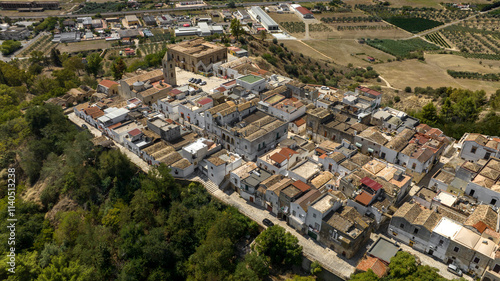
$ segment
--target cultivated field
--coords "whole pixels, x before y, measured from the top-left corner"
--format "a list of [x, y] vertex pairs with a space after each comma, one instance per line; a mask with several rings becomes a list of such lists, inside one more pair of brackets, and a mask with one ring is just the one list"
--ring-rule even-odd
[[[439, 67], [439, 62], [433, 63], [432, 60], [428, 62], [422, 62], [415, 60], [396, 61], [388, 63], [373, 65], [374, 69], [390, 83], [394, 87], [401, 89], [407, 86], [416, 87], [425, 87], [429, 86], [434, 87], [449, 87], [464, 88], [474, 90], [484, 90], [489, 94], [493, 93], [500, 88], [500, 82], [495, 82], [475, 80], [465, 79], [455, 79], [448, 75], [445, 69]], [[467, 69], [466, 64], [463, 69]], [[439, 58], [437, 61], [441, 61]]]
[[[336, 64], [347, 65], [351, 63], [356, 66], [361, 66], [365, 67], [373, 64], [365, 60], [369, 55], [377, 60], [386, 61], [389, 59], [393, 59], [396, 57], [370, 47], [364, 44], [360, 44], [355, 40], [346, 39], [344, 40], [314, 40], [304, 41], [304, 42], [318, 51], [332, 58]], [[310, 52], [303, 50], [304, 55], [310, 55]]]
[[68, 53], [75, 53], [87, 51], [92, 51], [101, 49], [101, 50], [112, 47], [111, 46], [111, 42], [103, 40], [92, 40], [88, 41], [84, 41], [73, 43], [63, 44], [59, 44], [57, 48], [59, 49], [61, 53], [67, 52]]

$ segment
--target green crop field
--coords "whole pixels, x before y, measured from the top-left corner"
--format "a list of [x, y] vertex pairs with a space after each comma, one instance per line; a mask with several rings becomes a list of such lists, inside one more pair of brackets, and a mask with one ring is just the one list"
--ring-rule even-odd
[[450, 48], [450, 45], [443, 39], [439, 33], [430, 33], [432, 34], [425, 35], [425, 38], [430, 41], [435, 43], [446, 48]]
[[437, 50], [441, 48], [433, 44], [427, 42], [421, 39], [415, 38], [416, 39], [404, 40], [376, 39], [366, 41], [367, 44], [373, 47], [390, 54], [398, 58], [411, 58], [413, 53], [418, 51], [422, 51]]
[[427, 30], [441, 25], [444, 23], [437, 21], [420, 18], [412, 18], [394, 17], [390, 17], [392, 18], [387, 18], [386, 21], [392, 24], [412, 33], [418, 33], [422, 31]]

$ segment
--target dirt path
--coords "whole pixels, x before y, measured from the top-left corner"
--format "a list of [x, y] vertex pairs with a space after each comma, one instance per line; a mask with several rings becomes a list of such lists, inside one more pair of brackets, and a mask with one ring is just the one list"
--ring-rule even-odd
[[[334, 62], [334, 59], [330, 57], [311, 46], [305, 43], [301, 40], [296, 40], [299, 42], [303, 44], [309, 48], [311, 48], [313, 50], [317, 53], [327, 58], [332, 62]], [[397, 89], [393, 87], [392, 86], [386, 79], [379, 75], [379, 78], [385, 83], [387, 88], [393, 89]]]

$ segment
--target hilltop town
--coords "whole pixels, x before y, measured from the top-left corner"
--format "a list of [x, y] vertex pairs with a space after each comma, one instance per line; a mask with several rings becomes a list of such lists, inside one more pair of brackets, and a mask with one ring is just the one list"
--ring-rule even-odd
[[[167, 164], [175, 178], [200, 181], [221, 191], [235, 193], [248, 202], [246, 212], [265, 210], [269, 215], [287, 223], [296, 233], [317, 241], [343, 259], [357, 259], [375, 231], [382, 240], [374, 244], [406, 245], [445, 264], [457, 265], [458, 270], [476, 278], [498, 278], [499, 231], [497, 210], [500, 202], [500, 138], [470, 133], [458, 141], [404, 113], [389, 107], [380, 108], [383, 93], [361, 86], [351, 91], [305, 84], [261, 69], [249, 58], [233, 56], [230, 49], [198, 38], [171, 45], [162, 61], [162, 69], [137, 73], [118, 81], [102, 80], [90, 101], [74, 106], [69, 118], [76, 123], [90, 128], [102, 145], [113, 145], [126, 148], [143, 163], [145, 171], [149, 165]], [[366, 257], [388, 265], [390, 257], [377, 254], [377, 249], [370, 249]], [[333, 266], [333, 272], [348, 277], [356, 268], [350, 267], [340, 272]], [[211, 90], [197, 83], [198, 77], [210, 80]], [[210, 73], [212, 77], [204, 78], [200, 73]]]
[[[169, 230], [195, 219], [173, 220], [190, 211], [172, 203], [182, 197], [186, 206], [202, 206], [207, 199], [197, 193], [195, 182], [215, 199], [234, 209], [213, 208], [234, 219], [233, 209], [263, 229], [278, 225], [295, 238], [303, 253], [302, 270], [324, 269], [330, 278], [394, 278], [390, 265], [402, 252], [409, 253], [416, 263], [447, 279], [500, 281], [500, 130], [496, 127], [500, 102], [496, 64], [490, 64], [486, 74], [449, 69], [443, 72], [454, 80], [481, 79], [467, 90], [447, 88], [439, 81], [424, 89], [416, 77], [398, 78], [386, 69], [406, 64], [408, 70], [440, 55], [466, 56], [460, 60], [471, 62], [465, 53], [485, 59], [471, 69], [486, 69], [486, 64], [498, 59], [496, 31], [472, 36], [484, 45], [482, 51], [452, 41], [449, 28], [498, 8], [494, 6], [480, 12], [475, 4], [448, 4], [440, 19], [450, 27], [434, 23], [406, 38], [404, 28], [378, 15], [386, 4], [379, 3], [374, 13], [369, 5], [355, 4], [371, 17], [329, 18], [327, 13], [351, 9], [342, 3], [319, 4], [308, 10], [308, 3], [277, 3], [262, 7], [251, 4], [216, 4], [208, 6], [202, 1], [151, 4], [154, 9], [172, 9], [172, 13], [135, 13], [143, 4], [130, 0], [122, 8], [127, 14], [101, 14], [97, 4], [79, 4], [74, 14], [47, 18], [38, 23], [22, 18], [1, 24], [2, 58], [0, 76], [6, 102], [0, 105], [8, 134], [0, 145], [2, 169], [13, 162], [28, 184], [22, 186], [23, 200], [35, 202], [46, 214], [38, 222], [41, 234], [30, 248], [38, 250], [45, 269], [55, 256], [78, 243], [73, 233], [92, 231], [74, 226], [69, 220], [104, 225], [112, 230], [101, 239], [120, 238], [121, 242], [140, 241], [131, 229], [144, 227], [140, 223], [165, 226], [168, 217]], [[335, 50], [324, 37], [352, 30], [391, 32], [403, 40], [351, 38], [356, 49], [367, 50], [332, 58], [330, 51]], [[60, 11], [59, 1], [3, 1], [0, 6], [5, 11], [29, 14]], [[236, 251], [225, 260], [243, 260], [255, 250], [256, 230], [245, 221], [245, 230], [230, 239]], [[194, 263], [192, 256], [178, 258], [180, 250], [161, 250], [175, 256], [176, 278], [186, 277], [196, 271], [186, 263]], [[199, 233], [191, 243], [181, 239], [196, 235], [178, 230], [177, 244], [199, 250], [216, 230]], [[77, 169], [86, 170], [109, 165], [120, 169], [87, 173], [85, 179], [94, 188], [79, 192]], [[111, 265], [124, 256], [136, 258], [129, 244], [123, 249], [101, 253]], [[157, 245], [170, 239], [169, 232], [163, 229], [154, 232]], [[54, 172], [78, 162], [77, 168], [58, 179]], [[71, 128], [57, 130], [45, 124], [63, 124], [71, 122]], [[117, 268], [98, 274], [102, 278], [117, 276]], [[134, 227], [118, 223], [131, 217], [137, 220]], [[40, 167], [32, 168], [25, 163], [42, 158]], [[58, 134], [71, 140], [61, 149]], [[135, 270], [118, 266], [121, 277]], [[200, 12], [193, 16], [178, 13], [190, 9]], [[148, 266], [162, 259], [152, 254]], [[152, 212], [136, 207], [157, 200], [148, 206]], [[84, 134], [91, 137], [91, 145], [83, 142]], [[25, 138], [41, 142], [23, 145]], [[199, 275], [196, 280], [210, 279], [210, 275]], [[64, 246], [54, 251], [52, 241]], [[160, 208], [176, 211], [165, 215]], [[127, 211], [125, 205], [134, 205], [134, 211]], [[9, 144], [20, 149], [8, 152]], [[64, 113], [58, 118], [54, 108]], [[192, 227], [205, 231], [210, 227]]]

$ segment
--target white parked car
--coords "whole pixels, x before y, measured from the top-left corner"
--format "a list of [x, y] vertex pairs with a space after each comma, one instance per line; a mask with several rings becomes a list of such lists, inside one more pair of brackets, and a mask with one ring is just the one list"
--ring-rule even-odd
[[459, 267], [453, 264], [449, 264], [447, 270], [452, 273], [458, 276], [462, 276], [463, 274], [460, 268], [457, 268]]
[[322, 86], [321, 89], [322, 90], [330, 90], [330, 88], [326, 86]]

